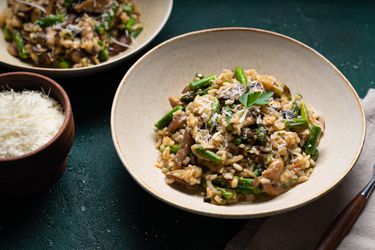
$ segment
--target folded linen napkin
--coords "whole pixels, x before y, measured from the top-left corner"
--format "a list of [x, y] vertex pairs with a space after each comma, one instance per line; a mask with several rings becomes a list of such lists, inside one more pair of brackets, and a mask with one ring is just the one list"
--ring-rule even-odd
[[[373, 166], [375, 159], [375, 89], [370, 89], [363, 101], [367, 123], [367, 130], [364, 148], [358, 161], [352, 170], [344, 180], [332, 191], [322, 198], [302, 208], [283, 214], [268, 218], [260, 227], [251, 240], [249, 240], [254, 233], [254, 227], [250, 220], [243, 228], [226, 246], [226, 250], [245, 249], [255, 249], [259, 250], [264, 249], [285, 249], [289, 250], [298, 249], [313, 249], [329, 226], [341, 211], [360, 191], [368, 182], [372, 176]], [[338, 249], [375, 249], [375, 193], [368, 201], [362, 213], [348, 234], [339, 245]]]

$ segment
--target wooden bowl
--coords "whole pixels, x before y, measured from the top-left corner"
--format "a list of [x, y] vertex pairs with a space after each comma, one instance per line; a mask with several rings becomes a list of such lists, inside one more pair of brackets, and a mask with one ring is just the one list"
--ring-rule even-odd
[[47, 91], [50, 89], [50, 96], [60, 103], [64, 110], [65, 116], [63, 124], [55, 136], [45, 145], [31, 152], [21, 156], [9, 158], [0, 158], [0, 195], [17, 195], [35, 193], [43, 190], [49, 187], [57, 181], [62, 175], [66, 167], [67, 156], [72, 146], [75, 129], [73, 115], [69, 98], [63, 88], [50, 78], [35, 73], [19, 72], [10, 73], [0, 74], [0, 89], [6, 86], [17, 91], [21, 91], [25, 89], [30, 90], [41, 90], [42, 88]]
[[[219, 28], [193, 32], [173, 38], [157, 46], [142, 57], [128, 71], [119, 86], [113, 102], [111, 118], [112, 137], [118, 154], [124, 165], [133, 178], [147, 191], [162, 201], [185, 210], [203, 215], [227, 218], [249, 218], [273, 215], [300, 207], [324, 195], [341, 181], [354, 165], [362, 149], [365, 133], [365, 118], [362, 106], [355, 91], [348, 81], [336, 67], [320, 54], [306, 45], [289, 37], [269, 31], [246, 28]], [[171, 109], [167, 97], [179, 94], [197, 72], [207, 75], [220, 73], [223, 68], [233, 69], [238, 66], [256, 69], [259, 73], [272, 75], [288, 85], [293, 94], [301, 93], [304, 99], [318, 111], [326, 121], [325, 134], [319, 146], [320, 156], [314, 171], [308, 181], [273, 199], [264, 202], [252, 203], [243, 202], [235, 205], [219, 206], [203, 202], [203, 197], [178, 190], [166, 184], [161, 170], [154, 166], [158, 153], [155, 147], [154, 132], [154, 123]]]

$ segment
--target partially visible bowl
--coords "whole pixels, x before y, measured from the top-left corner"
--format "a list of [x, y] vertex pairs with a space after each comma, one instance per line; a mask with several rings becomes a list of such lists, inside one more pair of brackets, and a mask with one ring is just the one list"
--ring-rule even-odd
[[72, 146], [75, 130], [73, 115], [69, 98], [62, 87], [50, 78], [34, 73], [20, 72], [0, 74], [0, 90], [4, 88], [10, 88], [16, 91], [29, 90], [34, 90], [41, 91], [42, 87], [46, 91], [50, 91], [50, 96], [60, 103], [64, 110], [65, 117], [62, 126], [54, 137], [45, 145], [31, 152], [18, 157], [6, 158], [0, 158], [0, 195], [20, 195], [34, 193], [41, 191], [49, 187], [57, 181], [62, 175], [66, 167], [67, 160], [67, 156]]
[[[135, 43], [130, 48], [100, 64], [92, 66], [80, 68], [71, 68], [67, 69], [38, 67], [31, 64], [26, 63], [11, 55], [7, 51], [8, 44], [5, 40], [2, 32], [0, 32], [0, 63], [6, 66], [20, 70], [36, 72], [52, 76], [67, 77], [73, 77], [97, 73], [103, 71], [124, 61], [134, 55], [138, 52], [154, 39], [164, 26], [168, 19], [172, 9], [173, 0], [154, 1], [155, 0], [135, 0], [134, 2], [139, 6], [141, 14], [141, 21], [144, 27], [144, 29], [139, 36], [135, 39]], [[0, 12], [3, 12], [7, 6], [7, 1], [0, 1]]]
[[[125, 167], [135, 180], [147, 191], [162, 201], [185, 210], [203, 215], [228, 218], [246, 218], [267, 216], [284, 212], [304, 205], [324, 195], [341, 181], [354, 165], [362, 149], [365, 133], [365, 119], [362, 106], [355, 91], [348, 81], [333, 64], [313, 49], [289, 37], [269, 31], [245, 28], [221, 28], [188, 33], [169, 40], [151, 50], [135, 63], [122, 80], [115, 96], [112, 108], [111, 121], [112, 136], [117, 152]], [[254, 203], [243, 203], [225, 206], [218, 206], [203, 202], [203, 197], [189, 194], [173, 188], [165, 183], [163, 173], [154, 166], [158, 153], [155, 148], [154, 133], [154, 123], [170, 109], [167, 97], [179, 94], [197, 72], [207, 75], [220, 73], [223, 68], [233, 69], [238, 66], [255, 69], [262, 74], [269, 74], [286, 83], [293, 94], [301, 93], [305, 101], [312, 105], [326, 120], [325, 134], [319, 146], [320, 156], [315, 169], [307, 182], [298, 185], [289, 191], [269, 201]]]

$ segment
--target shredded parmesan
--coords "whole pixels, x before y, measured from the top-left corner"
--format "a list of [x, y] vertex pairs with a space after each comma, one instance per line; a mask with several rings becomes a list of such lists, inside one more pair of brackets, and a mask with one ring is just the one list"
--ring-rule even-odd
[[8, 91], [0, 91], [0, 158], [17, 157], [35, 150], [41, 147], [54, 137], [62, 125], [64, 120], [64, 116], [63, 109], [59, 103], [42, 92], [34, 91], [30, 91], [16, 92], [12, 90]]

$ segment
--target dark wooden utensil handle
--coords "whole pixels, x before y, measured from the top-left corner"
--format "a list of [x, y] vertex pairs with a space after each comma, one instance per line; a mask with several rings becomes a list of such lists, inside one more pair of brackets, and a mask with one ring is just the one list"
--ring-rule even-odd
[[360, 193], [350, 202], [336, 218], [335, 220], [327, 230], [318, 244], [315, 250], [328, 250], [335, 249], [350, 229], [358, 217], [362, 210], [367, 200], [365, 196]]

